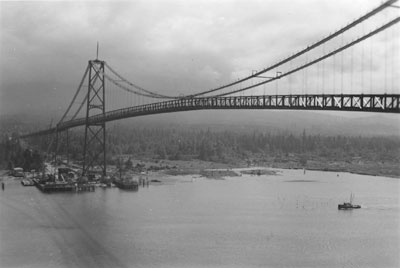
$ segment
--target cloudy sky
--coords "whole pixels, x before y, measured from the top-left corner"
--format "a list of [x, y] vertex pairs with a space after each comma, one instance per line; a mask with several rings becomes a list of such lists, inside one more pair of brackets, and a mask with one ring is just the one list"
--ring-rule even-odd
[[[100, 59], [104, 60], [126, 78], [146, 88], [166, 94], [187, 94], [212, 88], [250, 74], [254, 70], [259, 70], [309, 45], [380, 5], [381, 0], [236, 0], [209, 0], [203, 1], [153, 0], [135, 1], [45, 2], [0, 2], [0, 59], [0, 114], [10, 114], [24, 112], [41, 113], [45, 112], [60, 113], [66, 109], [82, 77], [88, 61], [96, 57], [96, 41], [100, 43]], [[393, 30], [380, 38], [374, 48], [374, 53], [385, 48], [394, 51], [387, 43], [395, 34]], [[386, 56], [386, 69], [395, 66]], [[372, 49], [366, 47], [363, 55]], [[379, 63], [375, 59], [371, 66]], [[351, 71], [347, 67], [342, 73]], [[307, 79], [311, 80], [311, 70]], [[382, 19], [391, 15], [384, 14]]]

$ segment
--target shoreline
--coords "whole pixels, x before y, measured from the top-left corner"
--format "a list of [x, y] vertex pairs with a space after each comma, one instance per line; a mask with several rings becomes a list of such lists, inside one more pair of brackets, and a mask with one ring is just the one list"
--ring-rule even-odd
[[[222, 163], [198, 160], [161, 160], [156, 163], [157, 168], [153, 170], [155, 162], [151, 160], [133, 160], [145, 165], [145, 167], [150, 167], [149, 171], [170, 176], [187, 175], [197, 175], [208, 178], [217, 178], [233, 176], [240, 176], [240, 174], [234, 174], [231, 169], [244, 169], [253, 170], [254, 175], [257, 175], [258, 170], [265, 172], [265, 170], [275, 169], [302, 170], [303, 168], [298, 163], [288, 162], [262, 163], [257, 163], [253, 165], [248, 165], [243, 162], [231, 163]], [[385, 177], [391, 178], [400, 179], [400, 168], [392, 166], [381, 166], [370, 163], [359, 165], [351, 163], [335, 162], [327, 164], [314, 161], [305, 167], [305, 170], [335, 172], [342, 172], [361, 175]], [[275, 174], [266, 174], [270, 176]]]
[[[339, 166], [326, 166], [320, 165], [322, 166], [315, 166], [305, 167], [305, 170], [316, 171], [337, 172], [371, 176], [380, 177], [384, 177], [391, 178], [400, 179], [400, 174], [399, 170], [393, 169], [394, 170], [388, 169], [390, 170], [379, 167], [369, 166], [347, 166], [343, 167]], [[290, 169], [302, 170], [304, 167], [292, 167], [285, 165], [272, 165], [271, 168]]]
[[[209, 179], [224, 179], [224, 177], [239, 177], [244, 174], [249, 175], [277, 175], [277, 171], [270, 169], [303, 170], [303, 168], [293, 163], [281, 162], [277, 162], [268, 164], [252, 165], [247, 165], [243, 163], [230, 164], [198, 160], [162, 160], [158, 161], [148, 160], [132, 160], [142, 164], [146, 168], [147, 172], [146, 176], [154, 183], [164, 183], [168, 181], [174, 181], [173, 177], [178, 176], [190, 175]], [[314, 164], [304, 168], [307, 171], [336, 172], [370, 176], [400, 179], [400, 175], [396, 171], [390, 172], [387, 170], [382, 171], [382, 168], [378, 168], [371, 165], [361, 167], [356, 165], [332, 165]], [[20, 178], [9, 176], [7, 170], [0, 170], [0, 181], [20, 180]], [[135, 176], [142, 175], [135, 172], [128, 172]], [[168, 177], [168, 180], [163, 180], [162, 177]]]

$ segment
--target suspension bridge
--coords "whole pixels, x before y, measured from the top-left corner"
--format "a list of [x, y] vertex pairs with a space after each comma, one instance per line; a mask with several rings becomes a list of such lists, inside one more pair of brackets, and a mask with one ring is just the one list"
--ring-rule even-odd
[[264, 109], [351, 111], [385, 113], [400, 113], [399, 75], [399, 21], [397, 0], [389, 0], [343, 27], [299, 51], [261, 70], [251, 71], [251, 74], [227, 84], [198, 92], [177, 96], [164, 94], [143, 87], [127, 79], [106, 62], [98, 59], [90, 60], [73, 98], [63, 116], [54, 127], [23, 135], [22, 138], [26, 138], [47, 135], [54, 135], [57, 143], [59, 133], [80, 126], [85, 126], [85, 139], [83, 151], [83, 174], [89, 174], [97, 165], [106, 175], [106, 122], [146, 115], [210, 109], [216, 110], [229, 109]]

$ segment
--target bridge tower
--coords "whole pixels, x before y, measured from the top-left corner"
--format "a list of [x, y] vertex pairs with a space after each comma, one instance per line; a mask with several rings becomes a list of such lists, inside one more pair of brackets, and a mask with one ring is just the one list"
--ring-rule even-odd
[[82, 175], [88, 175], [93, 174], [95, 165], [96, 166], [100, 167], [102, 175], [106, 176], [106, 127], [105, 122], [98, 123], [94, 123], [89, 120], [90, 117], [95, 115], [104, 116], [105, 112], [105, 89], [104, 68], [105, 62], [97, 59], [95, 60], [90, 60], [89, 63], [88, 89], [87, 96], [87, 104], [85, 128], [85, 134], [83, 160], [83, 170]]

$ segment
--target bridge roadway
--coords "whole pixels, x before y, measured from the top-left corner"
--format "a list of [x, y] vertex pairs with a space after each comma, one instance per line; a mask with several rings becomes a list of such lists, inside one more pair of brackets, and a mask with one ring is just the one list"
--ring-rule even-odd
[[[330, 94], [328, 95], [270, 95], [248, 96], [207, 97], [195, 98], [184, 98], [153, 103], [115, 110], [89, 117], [88, 120], [91, 125], [132, 117], [156, 114], [197, 110], [226, 109], [274, 109], [297, 110], [320, 110], [343, 111], [377, 112], [390, 113], [400, 113], [400, 94]], [[60, 123], [55, 127], [21, 136], [22, 138], [45, 135], [66, 130], [70, 128], [86, 125], [86, 118], [81, 118]]]

